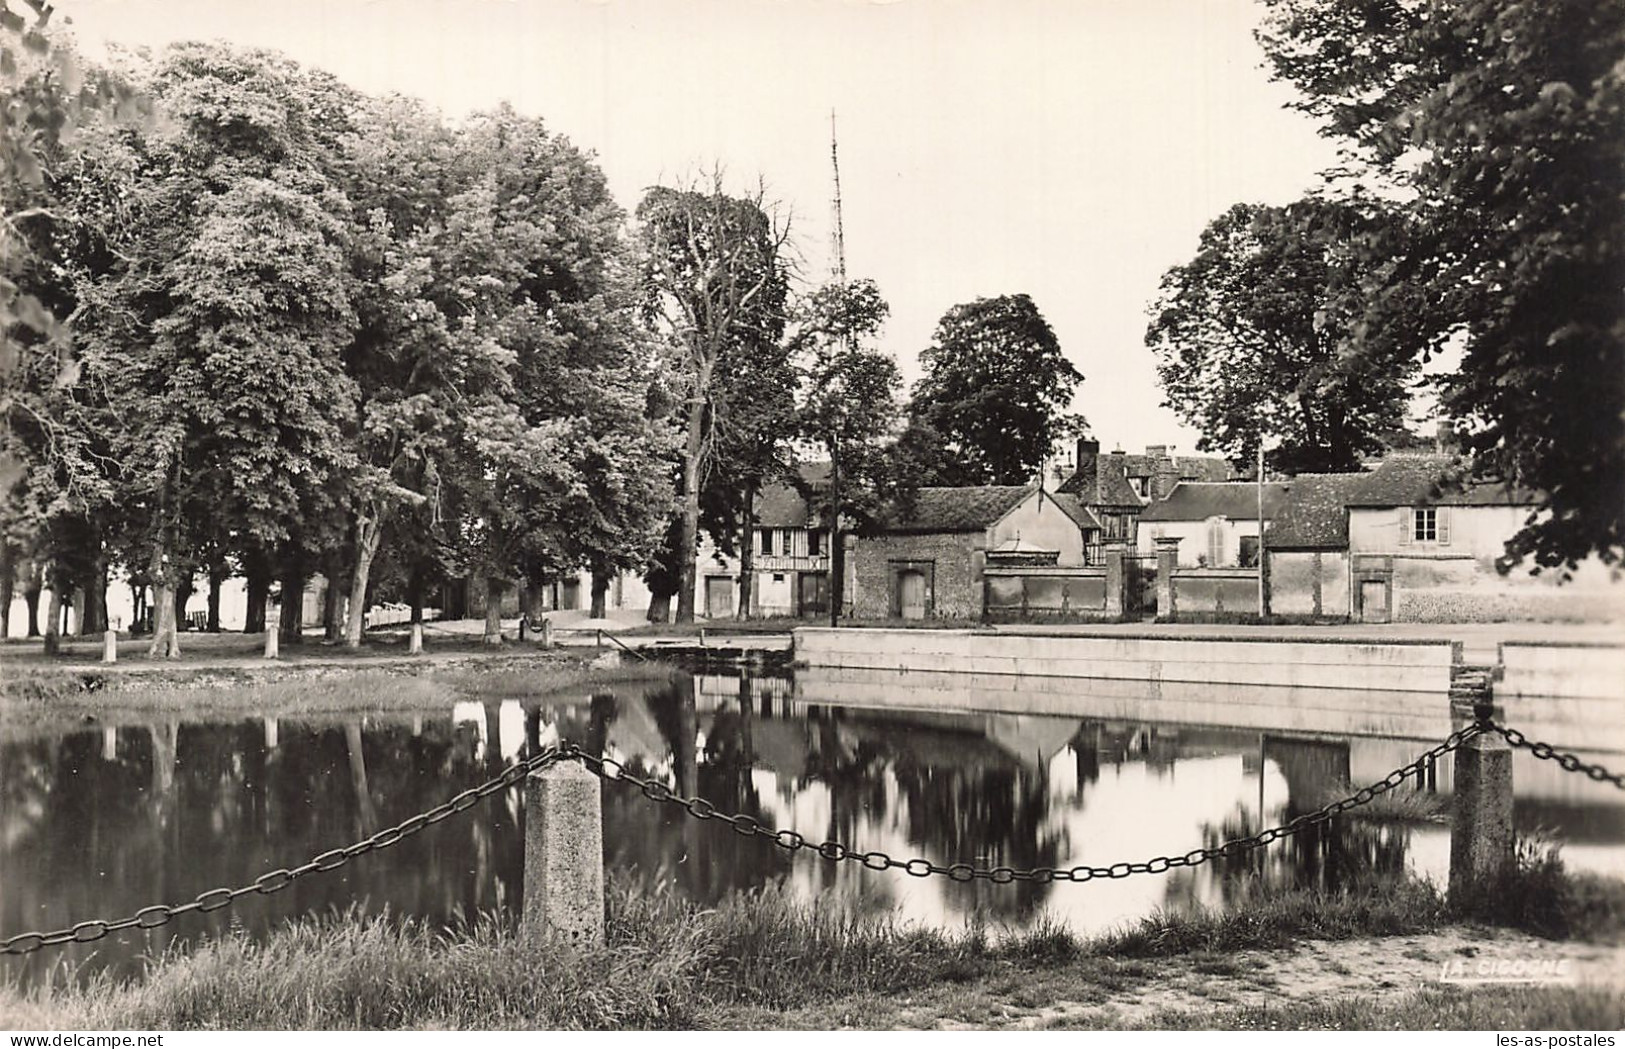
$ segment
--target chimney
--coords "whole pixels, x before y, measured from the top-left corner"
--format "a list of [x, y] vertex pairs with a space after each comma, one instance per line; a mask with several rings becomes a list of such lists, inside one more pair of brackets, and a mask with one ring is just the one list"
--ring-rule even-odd
[[1167, 498], [1179, 480], [1177, 469], [1173, 458], [1166, 455], [1162, 455], [1154, 461], [1150, 495], [1153, 502], [1160, 501]]
[[1083, 498], [1086, 504], [1092, 502], [1097, 496], [1099, 490], [1098, 473], [1099, 441], [1087, 438], [1079, 438], [1076, 445], [1076, 467], [1074, 476], [1081, 480], [1072, 488]]
[[1148, 458], [1158, 459], [1164, 457], [1168, 454], [1168, 445], [1147, 445], [1145, 453]]
[[1460, 446], [1453, 421], [1449, 419], [1441, 419], [1437, 424], [1435, 441], [1437, 454], [1450, 455], [1459, 453]]

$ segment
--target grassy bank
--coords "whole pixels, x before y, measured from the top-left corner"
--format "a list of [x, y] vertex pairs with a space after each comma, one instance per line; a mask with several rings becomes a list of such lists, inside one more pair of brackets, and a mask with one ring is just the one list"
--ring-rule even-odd
[[[0, 1013], [16, 1028], [653, 1028], [821, 1026], [907, 1026], [922, 1022], [914, 1003], [974, 1025], [996, 1023], [999, 1009], [1034, 1007], [1044, 1002], [1110, 1003], [1158, 987], [1175, 971], [1211, 983], [1248, 978], [1247, 952], [1282, 951], [1311, 938], [1341, 939], [1437, 932], [1452, 919], [1438, 895], [1427, 885], [1402, 880], [1337, 894], [1296, 892], [1250, 903], [1231, 913], [1163, 914], [1104, 937], [1084, 939], [1051, 925], [999, 937], [982, 928], [951, 934], [902, 924], [890, 915], [861, 915], [829, 898], [808, 905], [773, 890], [738, 896], [705, 910], [662, 893], [622, 887], [611, 893], [606, 948], [579, 952], [525, 944], [492, 920], [449, 934], [357, 915], [304, 920], [258, 944], [238, 935], [156, 961], [144, 980], [94, 982], [87, 988], [0, 989]], [[1451, 996], [1361, 1001], [1323, 1000], [1273, 1011], [1157, 1015], [1149, 1026], [1432, 1026], [1439, 1002], [1451, 1002], [1450, 1025], [1520, 1027], [1523, 1010], [1543, 1026], [1618, 1026], [1619, 998], [1581, 988], [1498, 989], [1493, 1007]], [[1051, 1017], [1054, 1026], [1101, 1026], [1103, 1013]]]
[[443, 709], [450, 699], [534, 699], [572, 690], [660, 680], [671, 671], [662, 665], [633, 663], [599, 668], [582, 656], [556, 650], [549, 652], [471, 654], [465, 657], [383, 663], [373, 660], [313, 665], [266, 664], [249, 668], [178, 668], [162, 673], [93, 676], [46, 672], [0, 672], [0, 722], [26, 723], [118, 714], [156, 714], [204, 717], [330, 713], [376, 713]]

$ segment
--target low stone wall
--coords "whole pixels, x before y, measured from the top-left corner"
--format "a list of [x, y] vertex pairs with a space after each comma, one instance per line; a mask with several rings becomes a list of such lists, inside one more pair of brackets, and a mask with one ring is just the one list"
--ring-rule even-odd
[[1365, 690], [1370, 689], [1446, 694], [1450, 684], [1453, 645], [1448, 641], [1399, 642], [1287, 641], [1239, 639], [1181, 639], [1124, 636], [1092, 637], [955, 630], [917, 630], [801, 628], [794, 632], [794, 660], [807, 666], [1155, 681]]
[[1179, 568], [1173, 574], [1174, 620], [1231, 619], [1245, 615], [1256, 615], [1259, 611], [1257, 570], [1236, 568], [1201, 569]]
[[1248, 729], [1438, 740], [1453, 729], [1446, 697], [1420, 697], [1413, 692], [1093, 678], [1046, 675], [1031, 676], [916, 670], [907, 671], [813, 666], [796, 672], [794, 700], [804, 703], [834, 706], [1041, 715]]
[[1107, 573], [1105, 567], [988, 567], [984, 570], [985, 603], [984, 616], [991, 621], [1116, 619], [1118, 614], [1107, 610]]
[[1349, 613], [1348, 558], [1345, 551], [1270, 551], [1267, 586], [1269, 608], [1272, 615], [1322, 618], [1347, 617]]
[[1504, 675], [1496, 686], [1497, 695], [1513, 697], [1533, 696], [1546, 697], [1556, 696], [1625, 701], [1625, 647], [1598, 645], [1567, 645], [1503, 642], [1500, 647], [1500, 660]]

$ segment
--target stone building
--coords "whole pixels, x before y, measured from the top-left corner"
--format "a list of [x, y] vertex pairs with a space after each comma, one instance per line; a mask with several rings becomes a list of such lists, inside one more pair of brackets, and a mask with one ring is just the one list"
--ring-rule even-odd
[[1082, 566], [1099, 540], [1100, 523], [1078, 499], [1034, 486], [987, 486], [958, 488], [920, 488], [909, 504], [897, 506], [873, 533], [859, 538], [852, 549], [851, 612], [859, 619], [900, 618], [979, 619], [983, 610], [983, 573], [990, 552], [1006, 546], [1030, 554], [1054, 554], [1054, 565]]

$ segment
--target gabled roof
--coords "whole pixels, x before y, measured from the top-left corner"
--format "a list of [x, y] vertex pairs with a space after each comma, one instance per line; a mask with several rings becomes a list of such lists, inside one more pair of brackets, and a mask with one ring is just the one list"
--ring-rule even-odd
[[[1149, 504], [1139, 518], [1141, 522], [1183, 522], [1204, 521], [1212, 517], [1221, 516], [1234, 520], [1258, 521], [1259, 486], [1251, 482], [1179, 482], [1165, 499]], [[1290, 485], [1284, 482], [1268, 482], [1263, 485], [1263, 505], [1265, 518], [1273, 517], [1286, 498]]]
[[1347, 499], [1371, 476], [1363, 473], [1301, 474], [1293, 479], [1290, 492], [1277, 513], [1269, 518], [1267, 544], [1270, 549], [1341, 549], [1347, 546]]
[[758, 494], [756, 513], [757, 527], [808, 527], [814, 516], [810, 514], [803, 490], [811, 492], [827, 484], [830, 476], [830, 463], [825, 461], [798, 464], [797, 470], [801, 489], [790, 483], [777, 483], [765, 485]]
[[[1219, 483], [1233, 480], [1236, 475], [1230, 464], [1222, 458], [1203, 456], [1173, 456], [1172, 460], [1176, 477], [1180, 480]], [[1113, 452], [1110, 456], [1111, 461], [1121, 464], [1123, 473], [1128, 477], [1153, 477], [1159, 456]]]
[[1095, 476], [1092, 480], [1082, 471], [1076, 472], [1057, 488], [1058, 493], [1076, 495], [1085, 506], [1090, 507], [1138, 509], [1144, 505], [1122, 472], [1121, 464], [1115, 462], [1116, 456], [1102, 455], [1095, 459]]
[[1349, 508], [1379, 508], [1426, 505], [1465, 506], [1535, 506], [1539, 501], [1534, 493], [1506, 483], [1465, 480], [1466, 466], [1457, 458], [1440, 455], [1394, 455], [1383, 460], [1351, 494], [1347, 501]]
[[1061, 492], [1046, 492], [1045, 496], [1053, 501], [1084, 530], [1103, 530], [1103, 526], [1098, 517], [1074, 494]]
[[1036, 489], [1031, 486], [980, 486], [976, 487], [925, 487], [917, 490], [910, 506], [894, 506], [881, 526], [883, 531], [894, 533], [953, 533], [982, 531], [995, 523]]

